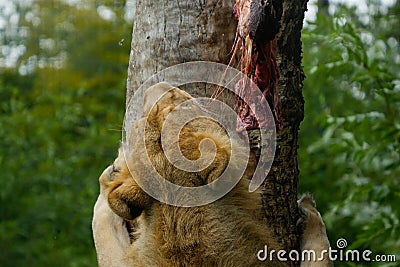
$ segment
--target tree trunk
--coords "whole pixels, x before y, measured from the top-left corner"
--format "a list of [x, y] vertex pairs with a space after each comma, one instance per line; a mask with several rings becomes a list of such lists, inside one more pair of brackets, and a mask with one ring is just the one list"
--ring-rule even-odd
[[[235, 36], [237, 22], [232, 13], [234, 0], [200, 0], [196, 1], [168, 0], [157, 2], [149, 0], [137, 0], [132, 39], [131, 54], [128, 73], [127, 94], [127, 103], [141, 84], [157, 72], [175, 64], [199, 60], [228, 63]], [[278, 60], [281, 77], [278, 88], [282, 107], [282, 115], [284, 122], [284, 127], [278, 134], [276, 153], [274, 164], [266, 180], [264, 187], [263, 201], [267, 220], [286, 249], [298, 249], [299, 245], [296, 224], [298, 218], [297, 197], [298, 168], [297, 163], [297, 142], [299, 125], [303, 117], [302, 83], [304, 76], [301, 66], [301, 32], [307, 0], [294, 1], [286, 0], [284, 4], [281, 32], [278, 38]]]
[[236, 28], [236, 21], [232, 13], [233, 1], [227, 0], [200, 0], [196, 1], [170, 0], [161, 1], [137, 0], [133, 31], [130, 61], [128, 73], [127, 96], [127, 104], [130, 98], [140, 85], [158, 71], [180, 63], [200, 60], [225, 63], [229, 61], [229, 54], [232, 47]]
[[[301, 64], [302, 60], [302, 53], [301, 32], [303, 24], [304, 14], [306, 10], [308, 0], [293, 1], [287, 0], [282, 3], [284, 9], [281, 24], [281, 29], [278, 39], [278, 64], [280, 72], [280, 80], [278, 86], [278, 90], [280, 98], [282, 111], [282, 118], [284, 122], [284, 126], [282, 130], [278, 132], [277, 139], [277, 143], [273, 165], [264, 184], [264, 192], [263, 197], [265, 213], [269, 224], [272, 225], [276, 235], [283, 243], [287, 251], [299, 248], [299, 238], [296, 223], [298, 219], [297, 192], [299, 170], [297, 158], [298, 140], [298, 133], [300, 124], [303, 119], [304, 111], [304, 100], [302, 94], [304, 75]], [[297, 265], [295, 262], [291, 265]]]

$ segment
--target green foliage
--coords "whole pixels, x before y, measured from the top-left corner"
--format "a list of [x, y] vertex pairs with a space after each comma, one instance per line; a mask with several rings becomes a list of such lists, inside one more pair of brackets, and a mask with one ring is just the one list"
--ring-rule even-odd
[[[0, 164], [2, 168], [0, 199], [0, 266], [96, 266], [96, 261], [91, 232], [92, 209], [98, 194], [98, 178], [105, 166], [112, 162], [120, 139], [124, 110], [126, 69], [129, 57], [129, 42], [119, 46], [120, 39], [130, 40], [131, 26], [122, 19], [124, 3], [107, 6], [117, 14], [113, 20], [105, 20], [98, 15], [96, 7], [103, 3], [97, 2], [96, 6], [79, 7], [65, 4], [61, 1], [35, 1], [32, 6], [20, 6], [20, 27], [27, 29], [27, 38], [14, 38], [4, 41], [2, 45], [13, 45], [17, 42], [27, 48], [14, 68], [1, 69], [0, 84]], [[37, 19], [25, 20], [33, 16]], [[40, 24], [34, 23], [39, 18]]]
[[[303, 34], [305, 71], [307, 76], [304, 89], [306, 103], [305, 120], [302, 125], [299, 161], [301, 170], [300, 191], [310, 191], [314, 193], [327, 225], [332, 247], [336, 248], [336, 240], [343, 237], [349, 242], [349, 249], [370, 249], [375, 254], [395, 254], [400, 262], [400, 205], [400, 153], [400, 63], [400, 52], [398, 34], [399, 12], [393, 9], [388, 13], [380, 10], [378, 3], [370, 1], [370, 9], [377, 12], [357, 17], [353, 8], [339, 7], [332, 17], [318, 16], [316, 21], [304, 30]], [[380, 263], [372, 266], [397, 266], [396, 263]], [[337, 266], [356, 266], [350, 263], [341, 262]]]

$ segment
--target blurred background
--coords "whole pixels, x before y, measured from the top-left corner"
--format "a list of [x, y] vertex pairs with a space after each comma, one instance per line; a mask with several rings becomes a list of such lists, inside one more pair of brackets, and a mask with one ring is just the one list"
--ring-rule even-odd
[[305, 98], [305, 118], [301, 126], [299, 141], [300, 192], [312, 192], [316, 198], [318, 210], [323, 214], [332, 248], [336, 248], [336, 241], [340, 238], [346, 238], [349, 249], [371, 250], [374, 254], [392, 254], [397, 256], [397, 263], [379, 262], [365, 263], [335, 262], [335, 266], [400, 266], [400, 66], [400, 1], [359, 0], [343, 1], [332, 1], [320, 0], [315, 4], [317, 11], [309, 17], [302, 35], [303, 45], [303, 63], [306, 76], [303, 94]]
[[[98, 178], [102, 171], [116, 156], [124, 114], [126, 76], [129, 57], [134, 8], [134, 1], [112, 0], [0, 0], [0, 266], [97, 266], [91, 231], [92, 209], [98, 194]], [[338, 238], [347, 238], [349, 248], [370, 249], [375, 254], [397, 254], [397, 263], [380, 263], [375, 265], [360, 263], [337, 262], [335, 266], [400, 266], [400, 118], [400, 0], [319, 1], [310, 1], [303, 34], [305, 81], [305, 119], [301, 126], [299, 158], [300, 176], [300, 192], [313, 192], [326, 224], [333, 249]]]

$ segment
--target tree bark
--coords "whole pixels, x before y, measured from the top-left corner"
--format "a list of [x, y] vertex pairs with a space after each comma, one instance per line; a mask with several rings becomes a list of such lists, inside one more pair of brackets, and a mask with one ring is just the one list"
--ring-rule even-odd
[[[307, 4], [308, 0], [294, 1], [287, 0], [283, 2], [283, 14], [281, 22], [281, 29], [278, 38], [278, 64], [280, 72], [280, 80], [278, 86], [278, 90], [280, 98], [284, 125], [283, 129], [278, 132], [274, 162], [270, 171], [264, 184], [263, 201], [266, 217], [269, 224], [272, 225], [276, 235], [283, 243], [287, 251], [299, 248], [299, 242], [298, 229], [296, 229], [296, 223], [298, 219], [297, 191], [299, 171], [297, 157], [299, 127], [304, 115], [304, 100], [302, 94], [304, 75], [301, 63], [302, 61], [302, 53], [301, 32], [303, 24], [304, 14], [307, 8]], [[295, 266], [299, 263], [291, 263]]]
[[[232, 13], [234, 0], [200, 0], [196, 1], [168, 0], [157, 2], [149, 0], [137, 0], [132, 38], [131, 53], [128, 72], [127, 91], [127, 103], [141, 84], [157, 72], [175, 64], [191, 61], [200, 60], [228, 63], [235, 36], [237, 22]], [[298, 168], [297, 161], [297, 144], [299, 125], [303, 118], [303, 104], [302, 89], [304, 76], [301, 65], [301, 32], [307, 0], [293, 1], [285, 0], [281, 31], [278, 37], [278, 61], [281, 77], [278, 87], [282, 108], [284, 127], [278, 134], [275, 160], [264, 185], [263, 198], [265, 213], [268, 222], [274, 230], [277, 237], [288, 251], [299, 247], [299, 240], [296, 227], [296, 222], [298, 218], [297, 199]], [[298, 263], [291, 263], [292, 267]]]
[[140, 85], [158, 71], [180, 63], [200, 60], [224, 63], [228, 63], [236, 28], [236, 21], [232, 13], [233, 1], [229, 0], [199, 0], [195, 1], [173, 0], [157, 1], [145, 0], [137, 0], [132, 39], [131, 51], [128, 74], [127, 93], [127, 104], [130, 98]]

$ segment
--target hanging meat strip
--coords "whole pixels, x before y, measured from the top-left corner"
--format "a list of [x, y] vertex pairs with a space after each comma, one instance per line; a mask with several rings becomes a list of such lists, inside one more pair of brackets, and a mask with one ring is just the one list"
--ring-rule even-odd
[[276, 35], [278, 34], [280, 26], [280, 19], [282, 15], [282, 0], [237, 0], [234, 7], [234, 14], [238, 20], [238, 24], [236, 36], [235, 51], [240, 47], [241, 51], [241, 66], [243, 73], [253, 81], [258, 87], [246, 84], [245, 79], [241, 79], [236, 85], [236, 92], [245, 95], [246, 101], [237, 96], [236, 103], [238, 110], [238, 122], [237, 127], [238, 131], [266, 128], [271, 129], [271, 118], [266, 118], [258, 117], [251, 111], [251, 107], [257, 110], [257, 103], [260, 103], [259, 94], [256, 94], [256, 90], [260, 89], [267, 100], [273, 113], [277, 130], [281, 129], [283, 125], [281, 114], [281, 108], [277, 90], [277, 84], [279, 80], [279, 71], [276, 60]]

